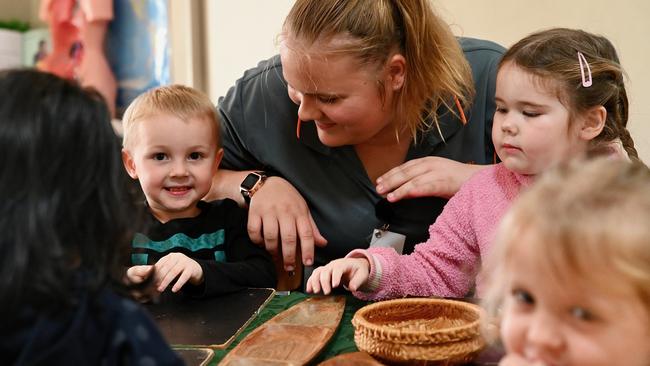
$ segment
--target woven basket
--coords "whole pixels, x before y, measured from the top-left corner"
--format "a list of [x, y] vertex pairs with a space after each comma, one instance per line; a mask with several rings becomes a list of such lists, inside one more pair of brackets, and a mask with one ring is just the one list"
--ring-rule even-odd
[[358, 310], [352, 320], [355, 331], [354, 340], [359, 349], [388, 362], [441, 361], [435, 363], [453, 364], [471, 361], [485, 344], [480, 331], [481, 308], [476, 305], [459, 301], [439, 299], [409, 298], [379, 302], [368, 305]]

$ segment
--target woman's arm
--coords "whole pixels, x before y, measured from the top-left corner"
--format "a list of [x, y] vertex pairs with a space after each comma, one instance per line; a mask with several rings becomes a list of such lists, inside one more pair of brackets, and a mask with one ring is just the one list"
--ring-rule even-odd
[[[268, 177], [260, 188], [251, 199], [249, 210], [247, 230], [251, 240], [258, 245], [264, 245], [267, 251], [274, 255], [281, 253], [286, 271], [293, 271], [295, 267], [297, 245], [300, 245], [302, 261], [305, 265], [311, 265], [314, 260], [314, 246], [324, 246], [327, 242], [318, 229], [313, 219], [306, 202], [299, 192], [287, 181], [280, 177]], [[220, 170], [214, 177], [210, 193], [206, 196], [206, 200], [229, 198], [233, 199], [241, 206], [245, 205], [243, 198], [239, 191], [239, 187], [243, 179], [252, 171], [240, 171]]]
[[219, 200], [228, 198], [237, 202], [240, 207], [244, 207], [245, 203], [243, 197], [240, 192], [239, 187], [241, 183], [244, 179], [252, 170], [238, 171], [222, 169], [218, 169], [212, 180], [212, 185], [209, 193], [204, 198], [205, 201]]

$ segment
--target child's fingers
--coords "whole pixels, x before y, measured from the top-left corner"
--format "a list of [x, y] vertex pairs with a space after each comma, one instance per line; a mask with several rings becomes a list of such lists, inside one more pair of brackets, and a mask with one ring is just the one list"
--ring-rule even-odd
[[320, 292], [321, 291], [320, 280], [320, 274], [322, 267], [317, 267], [313, 272], [308, 281], [308, 286], [312, 287], [311, 288], [312, 293], [316, 294]]
[[363, 270], [359, 269], [355, 271], [349, 281], [348, 288], [352, 291], [356, 291], [364, 284], [365, 284], [368, 278], [368, 273]]
[[154, 266], [151, 265], [138, 265], [128, 268], [127, 273], [135, 277], [147, 277], [147, 276], [150, 272], [152, 267]]
[[157, 291], [161, 292], [165, 291], [165, 290], [170, 283], [174, 280], [179, 273], [176, 271], [168, 271], [160, 281], [157, 287]]
[[314, 273], [313, 271], [307, 280], [307, 282], [305, 285], [305, 291], [309, 294], [314, 293], [314, 291], [312, 283], [314, 280]]
[[312, 283], [312, 290], [314, 294], [317, 294], [321, 292], [320, 279], [320, 272], [321, 268], [319, 266], [314, 272], [310, 278]]
[[335, 288], [339, 286], [342, 278], [344, 269], [340, 266], [333, 266], [333, 268], [331, 272], [331, 284], [332, 288]]
[[184, 278], [180, 283], [178, 279], [175, 287], [179, 286], [178, 287], [178, 291], [185, 283], [189, 282], [194, 285], [198, 285], [203, 282], [203, 270], [200, 264], [191, 258], [187, 257], [184, 264], [185, 268], [181, 276], [186, 275], [187, 278]]
[[165, 268], [165, 266], [169, 264], [170, 263], [175, 262], [177, 259], [176, 253], [171, 253], [167, 255], [166, 255], [161, 258], [156, 262], [155, 266], [157, 270], [161, 270]]
[[171, 282], [179, 276], [181, 272], [183, 272], [185, 268], [185, 264], [189, 258], [181, 253], [171, 253], [161, 258], [155, 265], [156, 271], [156, 283], [158, 287], [157, 289], [159, 292], [163, 292]]
[[183, 270], [172, 288], [172, 292], [176, 293], [177, 292], [181, 290], [181, 289], [185, 284], [191, 278], [192, 272], [189, 270]]
[[156, 264], [156, 272], [158, 275], [158, 285], [157, 290], [162, 293], [167, 287], [182, 271], [183, 267], [178, 265], [178, 261], [172, 261], [171, 259], [165, 262], [159, 267], [159, 263], [163, 260]]
[[312, 287], [313, 276], [310, 276], [306, 283], [305, 290], [308, 293], [314, 293]]
[[321, 271], [320, 278], [320, 282], [322, 289], [324, 295], [329, 295], [331, 292], [331, 269], [329, 265], [322, 268], [324, 269]]
[[139, 265], [128, 268], [126, 274], [129, 281], [133, 284], [138, 284], [144, 282], [149, 276], [153, 267], [152, 265]]

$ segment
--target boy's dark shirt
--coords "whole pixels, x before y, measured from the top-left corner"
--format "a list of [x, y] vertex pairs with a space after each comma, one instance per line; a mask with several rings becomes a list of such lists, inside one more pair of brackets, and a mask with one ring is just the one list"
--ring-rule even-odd
[[146, 223], [145, 232], [136, 234], [132, 242], [131, 265], [147, 264], [152, 265], [165, 255], [175, 252], [182, 253], [195, 260], [202, 267], [204, 278], [203, 284], [196, 286], [186, 283], [183, 287], [182, 292], [193, 297], [203, 297], [232, 292], [249, 287], [275, 287], [276, 283], [275, 269], [270, 255], [262, 248], [255, 245], [250, 241], [247, 231], [247, 212], [230, 199], [209, 202], [199, 201], [196, 206], [202, 211], [198, 216], [191, 218], [180, 218], [161, 223], [150, 213]]

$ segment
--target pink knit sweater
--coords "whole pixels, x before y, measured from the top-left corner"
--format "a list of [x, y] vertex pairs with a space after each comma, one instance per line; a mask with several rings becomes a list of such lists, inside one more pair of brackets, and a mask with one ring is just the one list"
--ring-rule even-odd
[[[429, 227], [430, 237], [425, 243], [418, 244], [411, 255], [399, 255], [391, 248], [374, 248], [353, 251], [346, 257], [367, 257], [371, 264], [371, 270], [369, 280], [363, 288], [353, 293], [356, 297], [367, 300], [374, 300], [409, 296], [428, 296], [461, 297], [466, 295], [471, 288], [481, 264], [490, 248], [495, 230], [500, 220], [522, 188], [528, 186], [533, 177], [520, 175], [507, 170], [501, 163], [482, 170], [469, 179], [449, 201], [433, 225]], [[480, 297], [481, 284], [477, 282], [477, 289]]]

